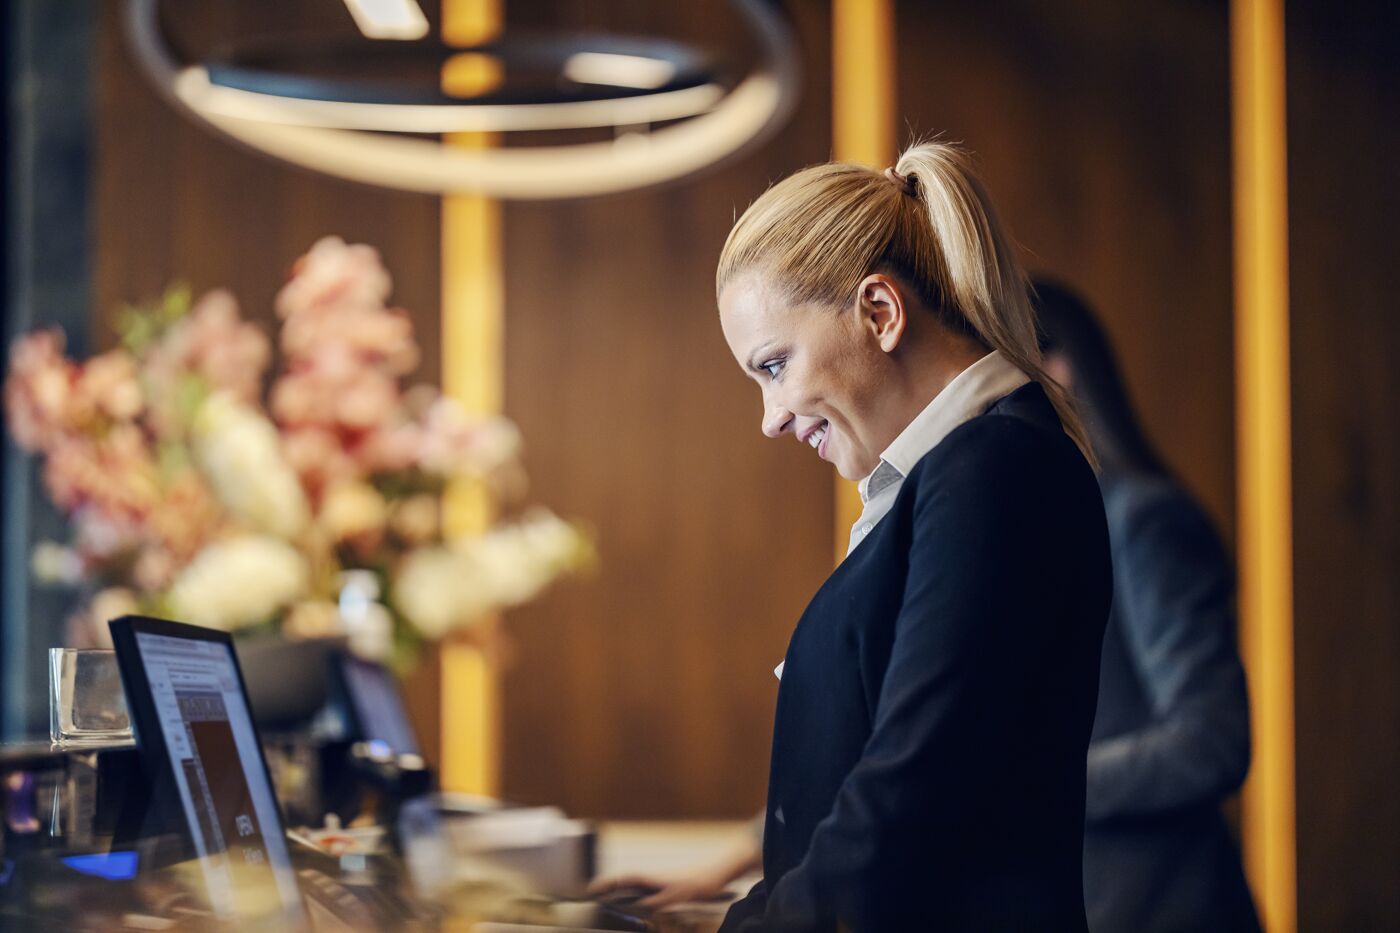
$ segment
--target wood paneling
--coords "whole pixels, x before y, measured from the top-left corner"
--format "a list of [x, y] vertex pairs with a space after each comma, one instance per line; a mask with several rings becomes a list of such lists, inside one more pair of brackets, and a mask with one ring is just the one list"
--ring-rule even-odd
[[994, 201], [1023, 250], [1028, 272], [1051, 275], [1082, 292], [1102, 317], [1116, 348], [1138, 412], [1165, 459], [1206, 506], [1222, 533], [1231, 537], [1234, 511], [1231, 246], [1227, 23], [1225, 4], [1158, 0], [1126, 5], [1110, 0], [901, 3], [898, 7], [899, 110], [911, 135], [938, 134], [972, 149]]
[[[131, 61], [122, 33], [123, 3], [104, 1], [99, 32], [95, 125], [96, 251], [94, 309], [103, 330], [110, 311], [119, 304], [157, 295], [174, 279], [186, 280], [198, 291], [223, 285], [234, 290], [246, 316], [273, 328], [272, 300], [293, 261], [321, 236], [332, 234], [378, 247], [395, 279], [394, 300], [410, 310], [423, 345], [434, 349], [438, 342], [438, 199], [385, 191], [318, 176], [251, 153], [192, 123], [155, 94]], [[200, 49], [231, 37], [284, 28], [352, 29], [348, 15], [331, 5], [282, 3], [277, 0], [242, 0], [236, 3], [166, 4], [170, 31], [185, 47]], [[428, 351], [420, 376], [437, 380], [437, 356]]]
[[1286, 4], [1294, 439], [1298, 897], [1300, 930], [1395, 930], [1400, 923], [1400, 651], [1400, 351], [1400, 271], [1393, 228], [1400, 211], [1400, 122], [1400, 9], [1388, 2], [1333, 4], [1311, 0]]
[[[830, 154], [826, 3], [802, 3], [795, 6], [802, 29], [808, 86], [799, 113], [779, 137], [756, 154], [702, 178], [657, 191], [580, 202], [508, 205], [506, 212], [507, 325], [506, 410], [524, 429], [533, 491], [542, 502], [595, 524], [603, 563], [595, 581], [567, 585], [507, 620], [520, 651], [506, 682], [504, 788], [514, 799], [560, 803], [573, 813], [614, 817], [734, 817], [752, 814], [763, 804], [776, 679], [772, 673], [802, 607], [831, 567], [832, 473], [797, 444], [770, 441], [759, 433], [760, 399], [723, 344], [713, 297], [713, 267], [733, 219], [771, 180]], [[730, 48], [741, 31], [724, 4], [590, 3], [510, 4], [511, 23], [661, 33]]]

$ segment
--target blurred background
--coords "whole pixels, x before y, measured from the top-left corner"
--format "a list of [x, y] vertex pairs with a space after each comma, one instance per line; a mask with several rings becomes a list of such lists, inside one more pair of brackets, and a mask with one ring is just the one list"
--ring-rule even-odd
[[[712, 273], [734, 216], [781, 175], [834, 157], [890, 165], [899, 145], [933, 133], [969, 148], [1031, 271], [1073, 286], [1102, 316], [1149, 436], [1240, 560], [1242, 638], [1256, 729], [1254, 768], [1239, 823], [1257, 899], [1271, 926], [1322, 930], [1400, 928], [1400, 425], [1400, 312], [1393, 219], [1400, 210], [1400, 24], [1392, 2], [1013, 0], [912, 2], [793, 0], [775, 8], [792, 35], [801, 69], [785, 122], [730, 157], [663, 184], [574, 198], [394, 190], [293, 166], [213, 131], [164, 98], [139, 64], [117, 0], [9, 0], [5, 7], [4, 286], [6, 339], [56, 324], [79, 360], [120, 345], [123, 306], [156, 300], [177, 280], [196, 296], [223, 287], [284, 358], [276, 298], [300, 257], [326, 235], [377, 249], [422, 351], [396, 378], [440, 387], [474, 417], [505, 415], [518, 429], [525, 486], [511, 495], [568, 519], [596, 553], [575, 575], [491, 621], [416, 643], [405, 683], [419, 730], [446, 783], [605, 819], [737, 819], [762, 807], [776, 678], [789, 630], [846, 539], [835, 475], [801, 448], [761, 437], [757, 394], [734, 366], [717, 325]], [[33, 578], [35, 545], [66, 538], [65, 515], [50, 503], [38, 460], [6, 442], [0, 709], [6, 739], [43, 733], [47, 710], [43, 649], [63, 643], [86, 595]], [[580, 37], [603, 32], [654, 37], [716, 52], [742, 72], [763, 54], [740, 10], [724, 4], [665, 4], [626, 0], [511, 0], [499, 3], [421, 3], [431, 34]], [[159, 3], [159, 24], [184, 62], [261, 42], [304, 69], [296, 51], [367, 40], [341, 0]], [[443, 145], [511, 151], [642, 135], [646, 126], [450, 135]], [[420, 63], [374, 59], [381, 85], [409, 80]], [[570, 178], [566, 158], [537, 167], [541, 186]], [[462, 491], [464, 523], [494, 492]]]

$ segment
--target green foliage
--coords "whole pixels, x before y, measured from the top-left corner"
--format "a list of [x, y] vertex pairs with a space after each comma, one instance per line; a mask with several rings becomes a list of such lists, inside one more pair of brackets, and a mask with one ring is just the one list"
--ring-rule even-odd
[[123, 305], [117, 312], [115, 326], [116, 333], [122, 345], [133, 354], [139, 356], [166, 331], [190, 311], [193, 301], [193, 293], [188, 283], [177, 281], [170, 284], [160, 298], [143, 305]]

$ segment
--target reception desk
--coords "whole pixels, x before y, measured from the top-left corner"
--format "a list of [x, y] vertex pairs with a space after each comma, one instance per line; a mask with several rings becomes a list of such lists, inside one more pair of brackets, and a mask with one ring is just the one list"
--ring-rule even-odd
[[[744, 822], [591, 824], [570, 820], [547, 808], [509, 808], [484, 802], [470, 808], [448, 799], [433, 808], [451, 845], [446, 862], [432, 867], [438, 881], [430, 894], [413, 869], [413, 841], [399, 841], [376, 821], [386, 802], [367, 793], [353, 810], [357, 818], [340, 832], [326, 831], [326, 813], [315, 813], [319, 794], [298, 783], [330, 788], [345, 807], [347, 789], [340, 775], [331, 774], [344, 748], [267, 742], [267, 751], [283, 802], [299, 882], [311, 912], [310, 929], [432, 929], [497, 931], [531, 929], [634, 929], [699, 933], [719, 928], [725, 904], [686, 905], [649, 917], [646, 925], [630, 925], [580, 896], [593, 875], [682, 872], [717, 856], [748, 828]], [[192, 866], [167, 859], [140, 757], [132, 744], [61, 750], [46, 743], [0, 746], [4, 793], [4, 831], [0, 849], [0, 929], [203, 930], [224, 928], [199, 905]]]

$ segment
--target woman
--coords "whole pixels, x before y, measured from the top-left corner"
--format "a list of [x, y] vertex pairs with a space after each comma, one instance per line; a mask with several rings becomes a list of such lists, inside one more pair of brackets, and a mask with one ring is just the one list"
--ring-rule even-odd
[[764, 879], [727, 916], [724, 930], [1085, 929], [1082, 862], [1086, 751], [1093, 719], [1101, 641], [1112, 592], [1107, 533], [1087, 440], [1064, 392], [1043, 372], [1025, 280], [982, 190], [955, 147], [926, 142], [908, 149], [886, 173], [836, 163], [808, 168], [771, 187], [737, 221], [720, 258], [716, 288], [724, 336], [740, 365], [761, 386], [765, 435], [792, 435], [860, 485], [864, 509], [851, 534], [850, 551], [797, 622], [780, 674], [764, 839]]
[[1220, 814], [1220, 804], [1241, 785], [1249, 765], [1249, 716], [1243, 671], [1236, 651], [1232, 577], [1228, 559], [1207, 518], [1161, 464], [1134, 417], [1105, 336], [1087, 308], [1074, 294], [1051, 282], [1035, 286], [1047, 368], [1079, 401], [1102, 470], [1100, 480], [1109, 525], [1116, 594], [1103, 648], [1097, 716], [1088, 755], [1085, 896], [1090, 928], [1097, 933], [1168, 931], [1257, 931], [1259, 927], [1235, 845]]

